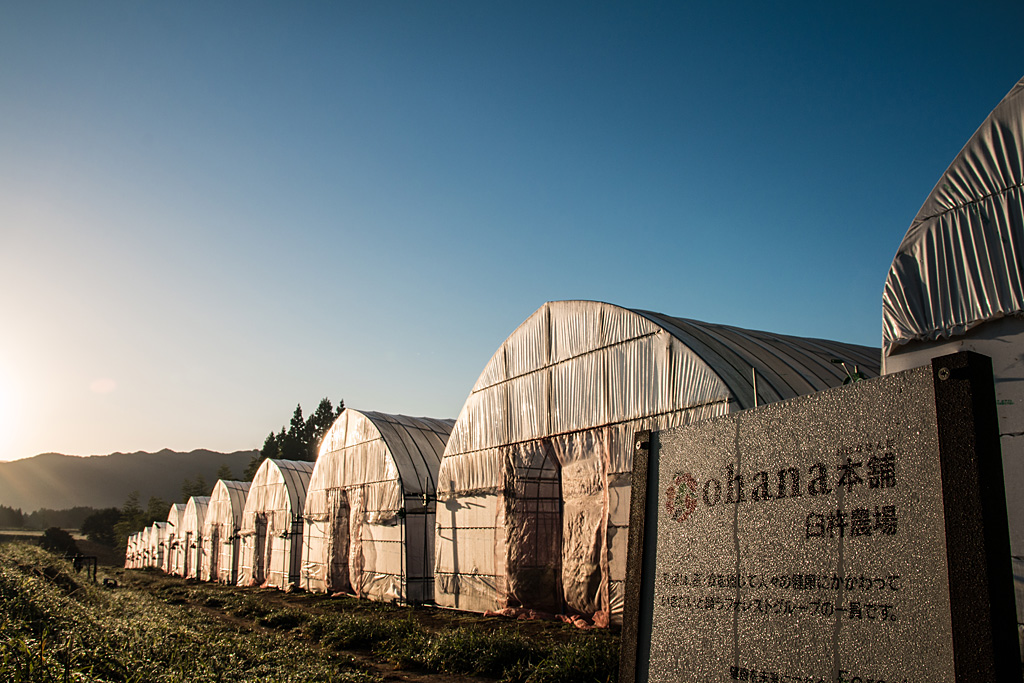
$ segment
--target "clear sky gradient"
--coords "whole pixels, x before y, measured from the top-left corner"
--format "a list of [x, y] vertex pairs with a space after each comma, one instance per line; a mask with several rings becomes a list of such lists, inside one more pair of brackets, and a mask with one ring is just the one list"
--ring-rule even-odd
[[255, 448], [301, 404], [308, 412], [325, 396], [359, 409], [455, 418], [485, 363], [511, 331], [548, 299], [593, 299], [711, 322], [878, 346], [884, 277], [906, 228], [945, 168], [995, 105], [1024, 73], [1024, 3], [539, 3], [445, 2], [7, 2], [0, 9], [0, 460], [53, 451], [83, 455], [121, 451]]

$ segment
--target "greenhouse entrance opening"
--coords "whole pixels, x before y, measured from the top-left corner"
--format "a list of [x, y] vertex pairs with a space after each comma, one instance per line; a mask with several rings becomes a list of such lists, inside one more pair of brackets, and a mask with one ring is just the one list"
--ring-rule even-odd
[[254, 539], [255, 549], [253, 557], [252, 577], [254, 585], [261, 585], [266, 581], [267, 575], [267, 556], [271, 543], [269, 543], [269, 532], [266, 515], [265, 513], [257, 513], [255, 517], [255, 532]]
[[329, 519], [328, 523], [329, 533], [327, 541], [329, 562], [329, 573], [327, 579], [328, 590], [334, 592], [352, 592], [349, 570], [350, 546], [350, 510], [347, 491], [341, 488], [327, 490]]
[[186, 532], [184, 542], [184, 556], [182, 577], [188, 577], [193, 564], [193, 547], [194, 541], [192, 532]]
[[562, 581], [562, 501], [561, 470], [549, 439], [513, 446], [513, 473], [511, 486], [506, 499], [506, 546], [508, 550], [508, 607], [529, 607], [553, 613], [562, 613], [563, 598]]
[[207, 560], [209, 567], [205, 571], [210, 581], [218, 581], [219, 577], [220, 543], [220, 539], [219, 528], [213, 527], [210, 533], [209, 547], [210, 551]]

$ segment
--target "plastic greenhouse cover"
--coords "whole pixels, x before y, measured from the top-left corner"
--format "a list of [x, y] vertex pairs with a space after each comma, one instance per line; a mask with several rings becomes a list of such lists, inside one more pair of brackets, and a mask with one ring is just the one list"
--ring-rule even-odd
[[934, 340], [960, 335], [981, 323], [1024, 312], [1024, 287], [1021, 282], [1024, 262], [1024, 171], [1024, 79], [1018, 82], [981, 125], [936, 184], [910, 226], [896, 254], [888, 274], [883, 295], [883, 349], [888, 357], [897, 346], [916, 340]]
[[238, 532], [240, 528], [245, 502], [251, 483], [238, 481], [218, 480], [213, 489], [204, 522], [202, 535], [204, 551], [209, 560], [202, 565], [200, 579], [229, 583], [237, 582], [237, 573], [239, 542]]
[[255, 532], [255, 514], [266, 513], [270, 527], [279, 531], [289, 528], [293, 519], [301, 517], [310, 476], [314, 466], [313, 462], [267, 459], [262, 463], [252, 481], [246, 501], [242, 521], [242, 534]]
[[[268, 459], [261, 464], [250, 487], [242, 517], [237, 584], [242, 585], [262, 584], [283, 588], [299, 579], [298, 565], [300, 558], [302, 535], [302, 512], [309, 480], [314, 464], [310, 462]], [[258, 530], [258, 520], [265, 521], [265, 527]]]
[[[311, 590], [349, 591], [378, 600], [422, 600], [428, 597], [420, 586], [408, 591], [408, 580], [425, 582], [431, 571], [426, 552], [418, 552], [419, 546], [429, 543], [424, 525], [411, 523], [410, 519], [430, 513], [439, 463], [454, 421], [359, 411], [349, 408], [342, 412], [325, 435], [311, 479], [306, 502], [302, 574], [303, 586]], [[433, 524], [429, 527], [429, 542], [433, 542]], [[407, 516], [398, 518], [403, 509]]]
[[207, 496], [198, 497], [192, 495], [187, 503], [181, 519], [182, 533], [192, 532], [198, 534], [202, 530], [207, 510], [211, 498]]
[[185, 504], [177, 503], [171, 505], [168, 513], [167, 522], [167, 534], [173, 536], [177, 534], [180, 528], [180, 521], [185, 509]]
[[434, 494], [439, 463], [454, 421], [412, 417], [346, 409], [336, 420], [322, 441], [320, 452], [310, 482], [305, 514], [310, 518], [322, 518], [329, 513], [327, 490], [360, 487], [366, 490], [365, 511], [396, 514], [404, 505], [406, 496], [420, 498]]
[[147, 544], [149, 555], [147, 562], [147, 566], [165, 568], [163, 559], [166, 548], [166, 541], [169, 527], [166, 522], [155, 522], [148, 528], [149, 534]]
[[250, 481], [228, 481], [220, 478], [213, 486], [213, 491], [210, 495], [210, 502], [206, 512], [206, 518], [203, 523], [203, 535], [207, 536], [214, 526], [219, 526], [229, 537], [242, 526], [242, 513], [246, 505], [246, 496], [249, 492]]
[[209, 534], [210, 530], [215, 526], [219, 526], [222, 530], [222, 534], [233, 535], [241, 527], [241, 519], [245, 504], [246, 497], [251, 484], [250, 482], [218, 480], [211, 494], [204, 522], [204, 536]]
[[[633, 435], [639, 430], [670, 427], [843, 384], [849, 375], [836, 358], [870, 376], [879, 374], [879, 350], [817, 339], [806, 339], [693, 321], [586, 300], [547, 303], [514, 331], [487, 363], [455, 424], [439, 469], [435, 573], [438, 604], [480, 610], [520, 605], [540, 609], [557, 609], [560, 603], [583, 613], [615, 615], [622, 611]], [[558, 567], [561, 596], [547, 594], [552, 567]]]
[[[876, 349], [824, 340], [811, 340], [680, 319], [644, 311], [634, 311], [599, 302], [571, 301], [547, 303], [516, 329], [488, 363], [462, 409], [445, 450], [438, 481], [438, 496], [444, 498], [454, 491], [500, 490], [504, 485], [504, 460], [497, 447], [608, 425], [625, 423], [723, 403], [736, 403], [730, 410], [754, 407], [752, 371], [757, 373], [758, 403], [765, 403], [841, 385], [847, 374], [833, 359], [843, 360], [870, 376], [879, 374], [880, 355]], [[613, 471], [631, 471], [631, 455], [615, 458]], [[578, 345], [576, 355], [570, 355], [572, 343]]]

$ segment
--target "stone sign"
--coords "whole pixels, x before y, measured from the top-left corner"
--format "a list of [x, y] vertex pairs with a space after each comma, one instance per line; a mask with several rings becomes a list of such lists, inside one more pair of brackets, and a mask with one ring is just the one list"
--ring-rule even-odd
[[649, 435], [649, 445], [639, 441], [635, 464], [621, 681], [768, 681], [774, 683], [888, 683], [1021, 680], [1001, 466], [990, 362], [977, 354], [955, 354], [921, 368]]

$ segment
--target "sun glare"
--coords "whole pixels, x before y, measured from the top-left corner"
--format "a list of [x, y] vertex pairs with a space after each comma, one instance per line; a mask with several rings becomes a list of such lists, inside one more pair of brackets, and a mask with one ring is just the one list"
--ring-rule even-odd
[[9, 451], [14, 442], [14, 432], [17, 423], [15, 399], [12, 380], [2, 367], [0, 367], [0, 460], [10, 460], [18, 455]]

